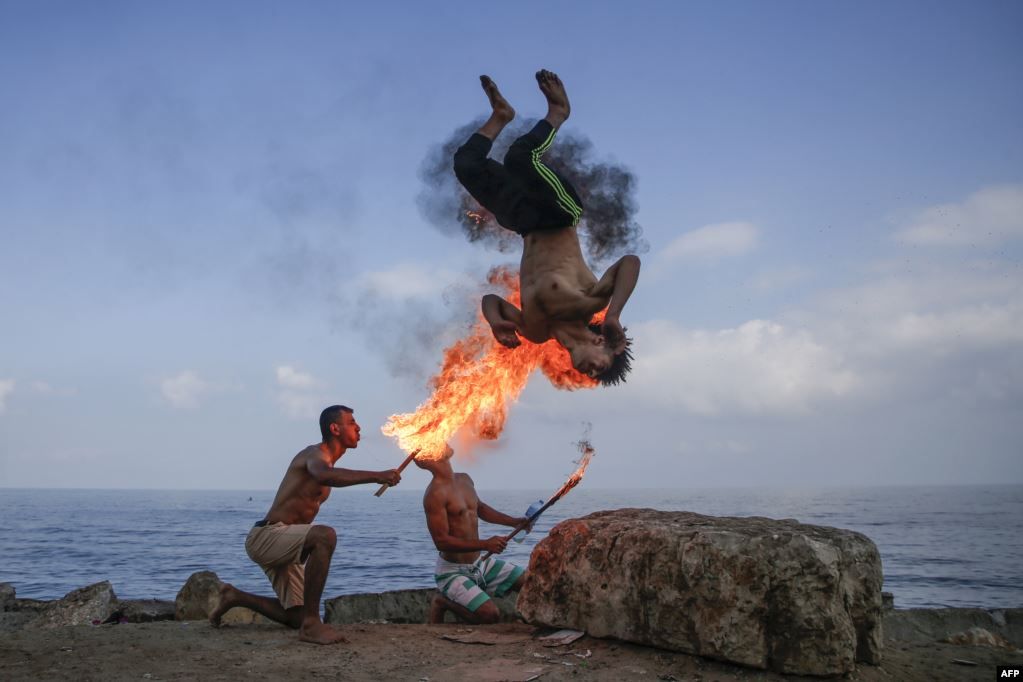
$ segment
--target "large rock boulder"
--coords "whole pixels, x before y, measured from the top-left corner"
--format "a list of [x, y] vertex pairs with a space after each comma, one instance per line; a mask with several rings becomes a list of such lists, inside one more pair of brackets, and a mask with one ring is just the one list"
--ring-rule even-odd
[[28, 623], [28, 627], [52, 628], [75, 625], [98, 624], [107, 620], [115, 610], [118, 601], [108, 580], [68, 592], [62, 599], [46, 603], [39, 611], [35, 619]]
[[715, 518], [687, 512], [668, 512], [646, 509], [624, 509], [597, 513], [559, 523], [532, 552], [528, 577], [516, 607], [528, 622], [583, 630], [596, 637], [610, 637], [786, 673], [838, 676], [853, 670], [857, 661], [879, 664], [882, 650], [881, 561], [875, 545], [861, 533], [766, 518]]
[[[219, 591], [224, 584], [214, 571], [199, 571], [191, 575], [176, 596], [175, 602], [174, 619], [183, 621], [198, 620], [206, 620], [219, 602]], [[247, 608], [237, 607], [228, 611], [221, 619], [222, 623], [235, 625], [273, 622]]]

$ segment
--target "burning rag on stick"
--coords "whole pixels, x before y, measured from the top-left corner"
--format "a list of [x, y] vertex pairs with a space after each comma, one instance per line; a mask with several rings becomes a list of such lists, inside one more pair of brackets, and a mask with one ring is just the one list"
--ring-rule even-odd
[[[563, 497], [566, 493], [577, 485], [582, 479], [595, 451], [587, 439], [583, 439], [577, 444], [582, 456], [578, 462], [577, 468], [561, 487], [537, 510], [527, 516], [527, 521], [514, 529], [505, 539], [510, 540], [524, 530], [531, 527], [541, 515]], [[477, 563], [481, 563], [491, 556], [493, 552], [488, 552], [479, 559]]]

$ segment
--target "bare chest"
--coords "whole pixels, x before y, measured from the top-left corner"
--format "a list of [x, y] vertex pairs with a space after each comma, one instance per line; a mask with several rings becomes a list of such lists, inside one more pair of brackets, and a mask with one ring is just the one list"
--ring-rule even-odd
[[450, 524], [462, 526], [467, 523], [474, 523], [477, 517], [478, 507], [478, 500], [474, 492], [466, 493], [461, 491], [448, 498], [447, 510]]
[[550, 338], [550, 324], [553, 320], [573, 318], [587, 319], [607, 305], [606, 298], [594, 297], [591, 293], [597, 282], [587, 270], [587, 277], [576, 277], [553, 273], [538, 277], [528, 283], [523, 282], [521, 291], [524, 334], [530, 341], [541, 342]]

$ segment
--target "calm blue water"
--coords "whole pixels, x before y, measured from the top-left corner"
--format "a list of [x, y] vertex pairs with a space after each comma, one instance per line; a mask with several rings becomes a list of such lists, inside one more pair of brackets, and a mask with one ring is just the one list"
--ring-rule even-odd
[[[523, 544], [511, 544], [504, 556], [525, 564], [532, 546], [558, 521], [604, 509], [643, 507], [732, 516], [760, 515], [858, 530], [878, 544], [883, 560], [886, 589], [894, 593], [897, 607], [1023, 607], [1023, 486], [898, 487], [814, 490], [759, 490], [753, 489], [620, 491], [586, 490], [583, 484], [549, 510]], [[207, 569], [246, 590], [270, 595], [270, 587], [261, 570], [248, 560], [243, 545], [248, 529], [269, 509], [272, 491], [0, 490], [0, 582], [14, 583], [19, 597], [51, 599], [93, 582], [109, 579], [119, 597], [172, 599], [192, 572]], [[430, 586], [435, 553], [425, 527], [420, 490], [392, 490], [376, 499], [367, 488], [336, 490], [321, 510], [319, 521], [336, 527], [340, 540], [324, 596]], [[494, 507], [515, 515], [551, 491], [503, 491], [488, 493], [484, 489], [480, 496]], [[481, 524], [481, 534], [488, 535], [488, 524]]]

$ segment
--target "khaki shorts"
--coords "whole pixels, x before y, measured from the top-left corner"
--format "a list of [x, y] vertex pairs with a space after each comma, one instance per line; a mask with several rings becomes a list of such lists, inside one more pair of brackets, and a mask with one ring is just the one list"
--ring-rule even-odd
[[304, 605], [304, 566], [301, 555], [311, 524], [299, 524], [289, 525], [279, 522], [262, 526], [254, 526], [246, 538], [245, 546], [248, 556], [263, 569], [270, 580], [274, 590], [285, 609]]

